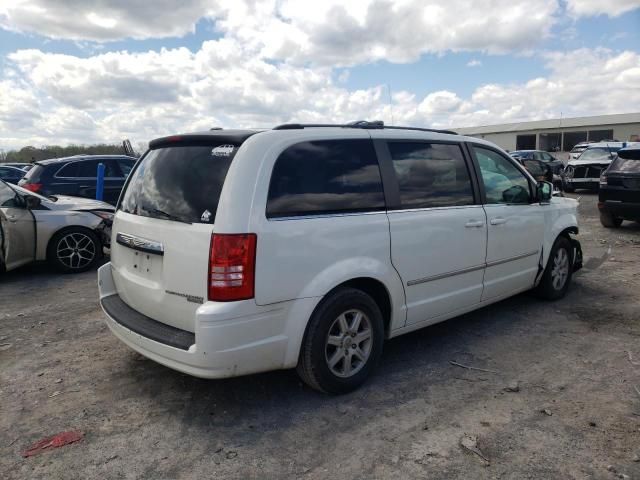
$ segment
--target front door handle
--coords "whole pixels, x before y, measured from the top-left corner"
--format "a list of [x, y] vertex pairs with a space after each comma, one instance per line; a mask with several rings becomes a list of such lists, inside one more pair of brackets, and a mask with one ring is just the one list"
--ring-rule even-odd
[[9, 222], [16, 223], [17, 221], [17, 217], [14, 215], [7, 215], [7, 218]]
[[484, 222], [483, 221], [479, 221], [469, 220], [465, 225], [466, 228], [479, 228], [484, 226]]
[[507, 221], [507, 219], [501, 217], [497, 217], [490, 220], [490, 222], [491, 225], [501, 225], [506, 223]]

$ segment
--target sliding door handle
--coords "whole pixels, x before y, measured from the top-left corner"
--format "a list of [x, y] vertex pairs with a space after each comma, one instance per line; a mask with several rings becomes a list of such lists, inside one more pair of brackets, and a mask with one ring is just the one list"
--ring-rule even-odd
[[507, 221], [507, 219], [501, 217], [497, 217], [490, 220], [490, 222], [491, 225], [501, 225], [506, 223]]

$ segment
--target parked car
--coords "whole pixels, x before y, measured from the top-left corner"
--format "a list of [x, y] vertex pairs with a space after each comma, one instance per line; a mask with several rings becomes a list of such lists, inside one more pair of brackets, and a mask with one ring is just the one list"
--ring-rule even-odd
[[35, 261], [48, 260], [54, 267], [63, 272], [81, 272], [92, 268], [102, 257], [103, 245], [108, 242], [114, 207], [99, 201], [80, 198], [58, 196], [47, 198], [17, 186], [0, 181], [0, 270], [10, 270]]
[[98, 164], [102, 162], [105, 166], [105, 176], [103, 200], [112, 204], [116, 203], [127, 176], [136, 162], [135, 158], [122, 155], [81, 155], [70, 157], [46, 160], [35, 162], [34, 166], [18, 184], [22, 187], [45, 196], [54, 195], [68, 195], [96, 199], [96, 181]]
[[617, 152], [617, 157], [604, 172], [600, 179], [599, 201], [598, 205], [602, 225], [608, 228], [619, 227], [624, 220], [640, 222], [640, 146], [622, 149]]
[[22, 169], [26, 172], [27, 171], [34, 165], [30, 163], [16, 162], [10, 162], [8, 163], [3, 163], [0, 165], [5, 166], [10, 166]]
[[579, 157], [582, 152], [587, 149], [589, 145], [594, 143], [596, 142], [584, 141], [586, 142], [581, 142], [577, 144], [573, 147], [569, 153], [569, 160], [575, 159]]
[[558, 160], [546, 151], [536, 150], [518, 150], [510, 153], [510, 155], [521, 163], [533, 175], [536, 180], [545, 180], [553, 183], [555, 187], [560, 188], [562, 184], [561, 174], [564, 169], [564, 165], [562, 161]]
[[591, 143], [577, 159], [570, 159], [562, 174], [563, 191], [572, 192], [579, 188], [597, 190], [599, 186], [599, 182], [601, 174], [609, 165], [615, 157], [618, 150], [626, 145], [622, 142]]
[[13, 166], [9, 166], [3, 163], [0, 167], [0, 180], [2, 180], [9, 183], [16, 184], [24, 177], [25, 171], [19, 168]]
[[381, 357], [384, 340], [451, 318], [533, 288], [544, 298], [559, 299], [567, 292], [573, 271], [581, 266], [580, 244], [571, 236], [577, 233], [577, 200], [552, 196], [552, 185], [535, 181], [525, 169], [499, 147], [480, 139], [434, 130], [386, 127], [380, 122], [362, 122], [339, 126], [282, 125], [272, 130], [217, 130], [155, 139], [130, 175], [114, 216], [110, 261], [98, 270], [100, 300], [109, 328], [125, 345], [162, 364], [197, 377], [220, 378], [294, 367], [312, 388], [338, 394], [358, 387], [372, 373]]

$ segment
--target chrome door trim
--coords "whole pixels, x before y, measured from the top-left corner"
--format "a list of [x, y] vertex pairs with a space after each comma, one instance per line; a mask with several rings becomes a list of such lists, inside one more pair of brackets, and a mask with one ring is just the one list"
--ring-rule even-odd
[[118, 232], [116, 236], [116, 242], [119, 244], [129, 248], [147, 253], [155, 254], [160, 256], [164, 255], [164, 251], [163, 244], [159, 242], [128, 234], [120, 232]]
[[518, 260], [522, 259], [539, 254], [539, 250], [535, 250], [530, 252], [503, 259], [490, 262], [486, 263], [486, 268], [491, 267]]
[[485, 268], [486, 264], [482, 264], [480, 265], [474, 266], [466, 268], [459, 270], [448, 272], [423, 278], [410, 281], [407, 282], [407, 286], [411, 286], [415, 285], [429, 282], [453, 276], [472, 272], [483, 269]]
[[431, 276], [409, 281], [407, 282], [407, 286], [412, 286], [446, 278], [453, 276], [469, 273], [483, 269], [526, 258], [531, 256], [538, 255], [540, 250], [534, 251], [507, 258], [478, 265], [454, 271], [447, 272]]

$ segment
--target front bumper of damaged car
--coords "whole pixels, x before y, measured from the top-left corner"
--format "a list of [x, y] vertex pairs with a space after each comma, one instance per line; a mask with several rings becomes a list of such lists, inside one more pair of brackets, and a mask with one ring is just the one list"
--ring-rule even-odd
[[597, 163], [584, 163], [582, 164], [569, 164], [563, 171], [561, 175], [563, 185], [564, 184], [576, 188], [590, 188], [598, 186], [601, 174], [607, 168], [609, 164]]

